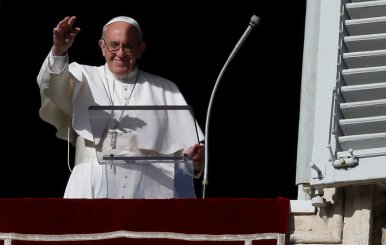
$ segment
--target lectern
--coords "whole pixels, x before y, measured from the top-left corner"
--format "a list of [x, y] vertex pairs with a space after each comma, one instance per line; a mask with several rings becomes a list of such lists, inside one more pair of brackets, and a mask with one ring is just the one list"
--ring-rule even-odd
[[[174, 182], [174, 186], [175, 198], [180, 198], [195, 197], [193, 175], [194, 169], [192, 160], [186, 153], [186, 149], [199, 142], [202, 133], [198, 128], [191, 106], [183, 105], [174, 105], [172, 106], [93, 106], [89, 107], [89, 115], [91, 127], [94, 139], [98, 162], [105, 166], [105, 174], [104, 178], [108, 179], [110, 175], [116, 174], [117, 168], [126, 169], [133, 169], [150, 168], [169, 176]], [[103, 181], [107, 185], [102, 187], [103, 191], [100, 197], [108, 197], [113, 191], [114, 185], [108, 185], [108, 181]]]

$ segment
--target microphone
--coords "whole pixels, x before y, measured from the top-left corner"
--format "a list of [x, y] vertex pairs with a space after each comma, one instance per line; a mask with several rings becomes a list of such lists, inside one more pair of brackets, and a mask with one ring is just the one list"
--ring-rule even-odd
[[249, 26], [250, 25], [252, 27], [254, 27], [259, 23], [260, 19], [260, 18], [255, 15], [253, 15], [250, 20]]
[[226, 69], [230, 62], [234, 57], [237, 52], [244, 42], [254, 27], [260, 22], [260, 18], [255, 15], [253, 15], [250, 20], [249, 24], [247, 28], [235, 46], [219, 74], [212, 92], [209, 103], [207, 111], [205, 129], [205, 161], [203, 179], [202, 185], [203, 185], [202, 197], [205, 198], [206, 194], [206, 187], [208, 184], [208, 167], [209, 161], [208, 163], [209, 155], [208, 147], [209, 145], [209, 128], [210, 118], [212, 107], [214, 96], [217, 90], [220, 81]]

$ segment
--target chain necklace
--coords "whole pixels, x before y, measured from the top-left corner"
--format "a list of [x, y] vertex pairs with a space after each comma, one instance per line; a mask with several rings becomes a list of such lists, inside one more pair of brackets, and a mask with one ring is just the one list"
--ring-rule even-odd
[[[113, 128], [108, 130], [108, 134], [112, 135], [111, 136], [111, 142], [110, 144], [113, 149], [117, 148], [116, 147], [117, 141], [117, 137], [123, 134], [123, 132], [119, 129], [119, 125], [122, 118], [125, 110], [122, 110], [119, 116], [120, 117], [116, 117], [114, 109], [110, 112], [112, 117], [115, 122]], [[115, 88], [116, 81], [114, 78], [112, 86], [112, 92], [110, 89], [109, 81], [107, 77], [106, 69], [106, 65], [104, 68], [105, 76], [107, 87], [107, 91], [110, 102], [111, 105], [114, 106], [114, 102]], [[138, 69], [137, 74], [133, 86], [128, 97], [124, 98], [126, 99], [124, 106], [128, 105], [130, 100], [132, 96], [139, 77], [139, 73], [140, 71]]]

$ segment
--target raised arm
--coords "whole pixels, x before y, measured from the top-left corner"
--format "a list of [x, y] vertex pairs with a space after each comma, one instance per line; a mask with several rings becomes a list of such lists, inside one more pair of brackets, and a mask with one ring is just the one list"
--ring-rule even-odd
[[73, 28], [73, 25], [76, 19], [76, 16], [68, 16], [61, 20], [58, 24], [53, 30], [53, 41], [52, 54], [55, 56], [64, 56], [67, 52], [68, 48], [71, 47], [76, 36], [80, 31], [80, 27]]

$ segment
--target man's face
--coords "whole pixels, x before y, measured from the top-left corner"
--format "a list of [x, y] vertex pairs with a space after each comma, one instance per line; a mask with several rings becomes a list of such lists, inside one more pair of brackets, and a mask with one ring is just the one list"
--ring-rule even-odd
[[145, 43], [140, 41], [138, 36], [139, 32], [135, 27], [125, 22], [116, 22], [107, 26], [104, 38], [99, 41], [103, 56], [104, 56], [110, 70], [116, 77], [121, 79], [127, 77], [132, 70], [136, 63], [138, 59], [140, 59], [142, 54], [145, 49]]

